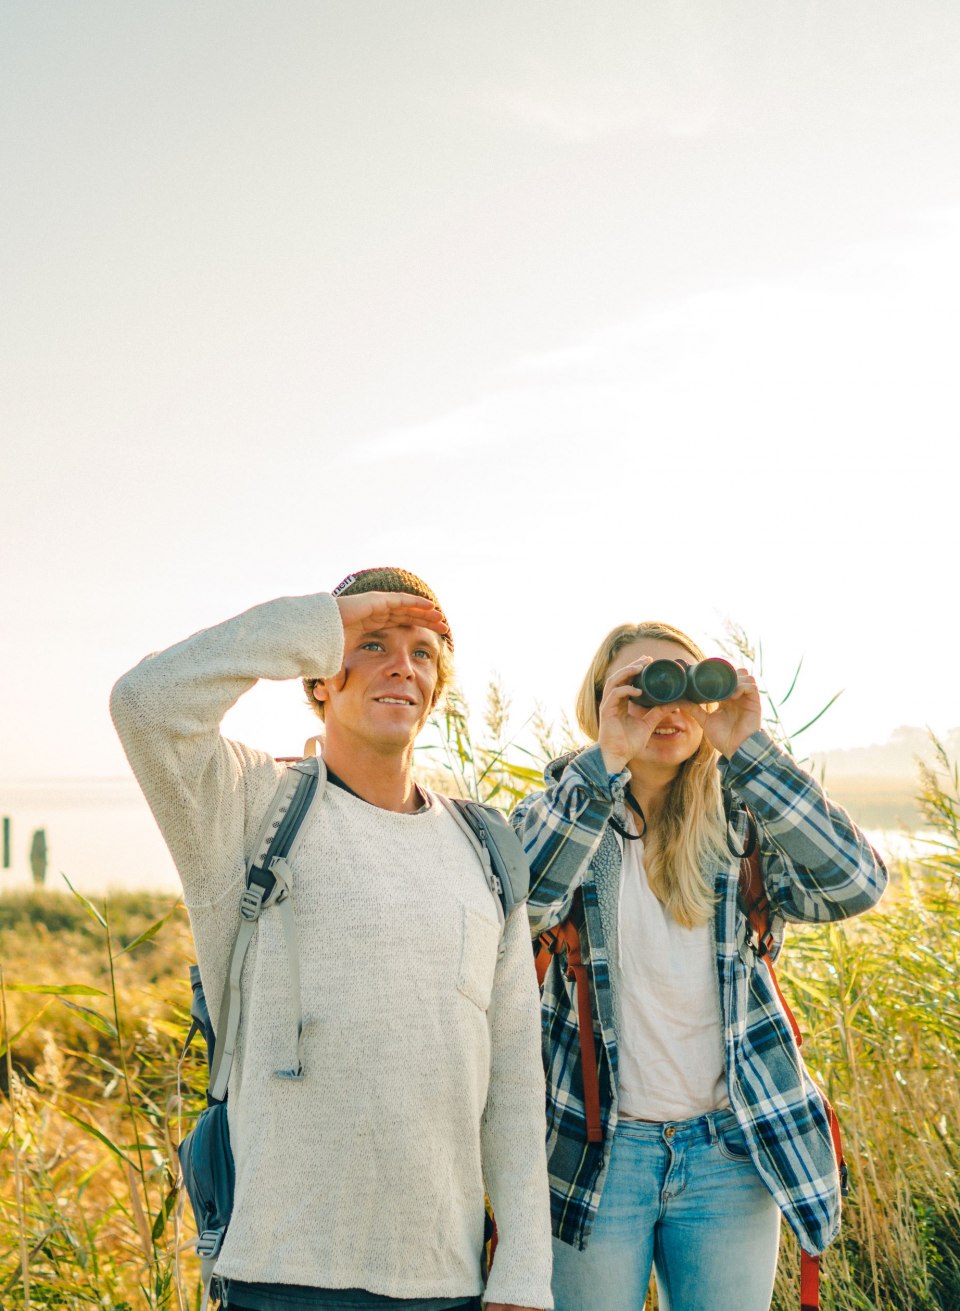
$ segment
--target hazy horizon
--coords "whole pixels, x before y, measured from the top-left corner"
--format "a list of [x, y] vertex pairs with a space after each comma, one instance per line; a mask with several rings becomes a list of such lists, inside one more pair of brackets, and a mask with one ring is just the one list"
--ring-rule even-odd
[[[935, 762], [935, 752], [927, 727], [901, 724], [885, 741], [822, 749], [807, 755], [800, 738], [795, 745], [796, 754], [809, 762], [810, 767], [818, 771], [823, 765], [834, 778], [875, 777], [902, 780], [916, 774], [918, 756], [931, 765]], [[137, 785], [129, 768], [117, 774], [0, 774], [0, 813], [2, 813], [2, 789], [23, 786], [43, 786], [58, 783], [91, 783]], [[937, 738], [952, 758], [960, 759], [960, 724]], [[308, 719], [302, 726], [306, 729], [317, 729]]]

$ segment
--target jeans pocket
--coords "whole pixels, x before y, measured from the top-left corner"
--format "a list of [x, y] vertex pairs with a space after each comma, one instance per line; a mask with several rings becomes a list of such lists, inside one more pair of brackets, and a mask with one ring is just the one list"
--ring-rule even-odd
[[716, 1121], [715, 1125], [717, 1136], [717, 1143], [720, 1154], [729, 1160], [740, 1163], [750, 1162], [751, 1158], [745, 1136], [734, 1114], [731, 1112]]

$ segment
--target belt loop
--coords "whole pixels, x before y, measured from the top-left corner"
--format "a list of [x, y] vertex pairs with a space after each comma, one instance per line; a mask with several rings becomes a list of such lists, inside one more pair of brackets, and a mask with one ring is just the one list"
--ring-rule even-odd
[[718, 1138], [715, 1121], [717, 1112], [709, 1112], [705, 1117], [707, 1122], [709, 1135], [709, 1144], [712, 1146], [717, 1144]]

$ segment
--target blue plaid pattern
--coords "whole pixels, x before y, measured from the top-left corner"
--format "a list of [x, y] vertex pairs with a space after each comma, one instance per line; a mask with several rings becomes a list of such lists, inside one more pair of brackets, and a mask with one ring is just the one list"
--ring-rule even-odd
[[[522, 800], [512, 818], [531, 864], [532, 880], [528, 911], [534, 935], [568, 917], [577, 885], [582, 887], [581, 943], [591, 971], [594, 1026], [598, 1056], [603, 1143], [590, 1145], [586, 1139], [575, 988], [554, 959], [544, 982], [542, 1016], [547, 1092], [547, 1143], [554, 1231], [560, 1240], [584, 1249], [600, 1202], [617, 1117], [616, 912], [622, 851], [607, 821], [623, 814], [623, 794], [630, 774], [609, 778], [597, 746], [555, 761], [547, 770], [548, 790]], [[728, 1094], [757, 1168], [805, 1250], [819, 1254], [839, 1232], [840, 1189], [824, 1101], [806, 1071], [766, 970], [756, 955], [747, 921], [737, 903], [739, 863], [733, 858], [714, 874], [717, 897], [714, 927]], [[747, 833], [747, 806], [756, 820], [765, 886], [772, 905], [773, 955], [780, 951], [785, 921], [822, 922], [847, 918], [876, 904], [888, 879], [882, 861], [846, 813], [762, 730], [720, 764], [722, 784], [731, 797], [731, 827], [742, 845]]]

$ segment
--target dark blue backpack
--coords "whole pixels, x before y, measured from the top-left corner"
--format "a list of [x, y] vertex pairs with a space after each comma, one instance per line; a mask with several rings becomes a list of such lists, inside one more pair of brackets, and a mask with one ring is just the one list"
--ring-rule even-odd
[[[208, 1094], [208, 1105], [178, 1148], [182, 1178], [195, 1216], [198, 1235], [197, 1250], [202, 1259], [215, 1259], [232, 1212], [235, 1182], [234, 1160], [230, 1145], [226, 1101], [213, 1101]], [[192, 1015], [197, 1018], [207, 1045], [208, 1065], [212, 1067], [215, 1039], [197, 965], [191, 965], [190, 978], [193, 992]], [[214, 1242], [214, 1235], [219, 1235], [219, 1241]]]

